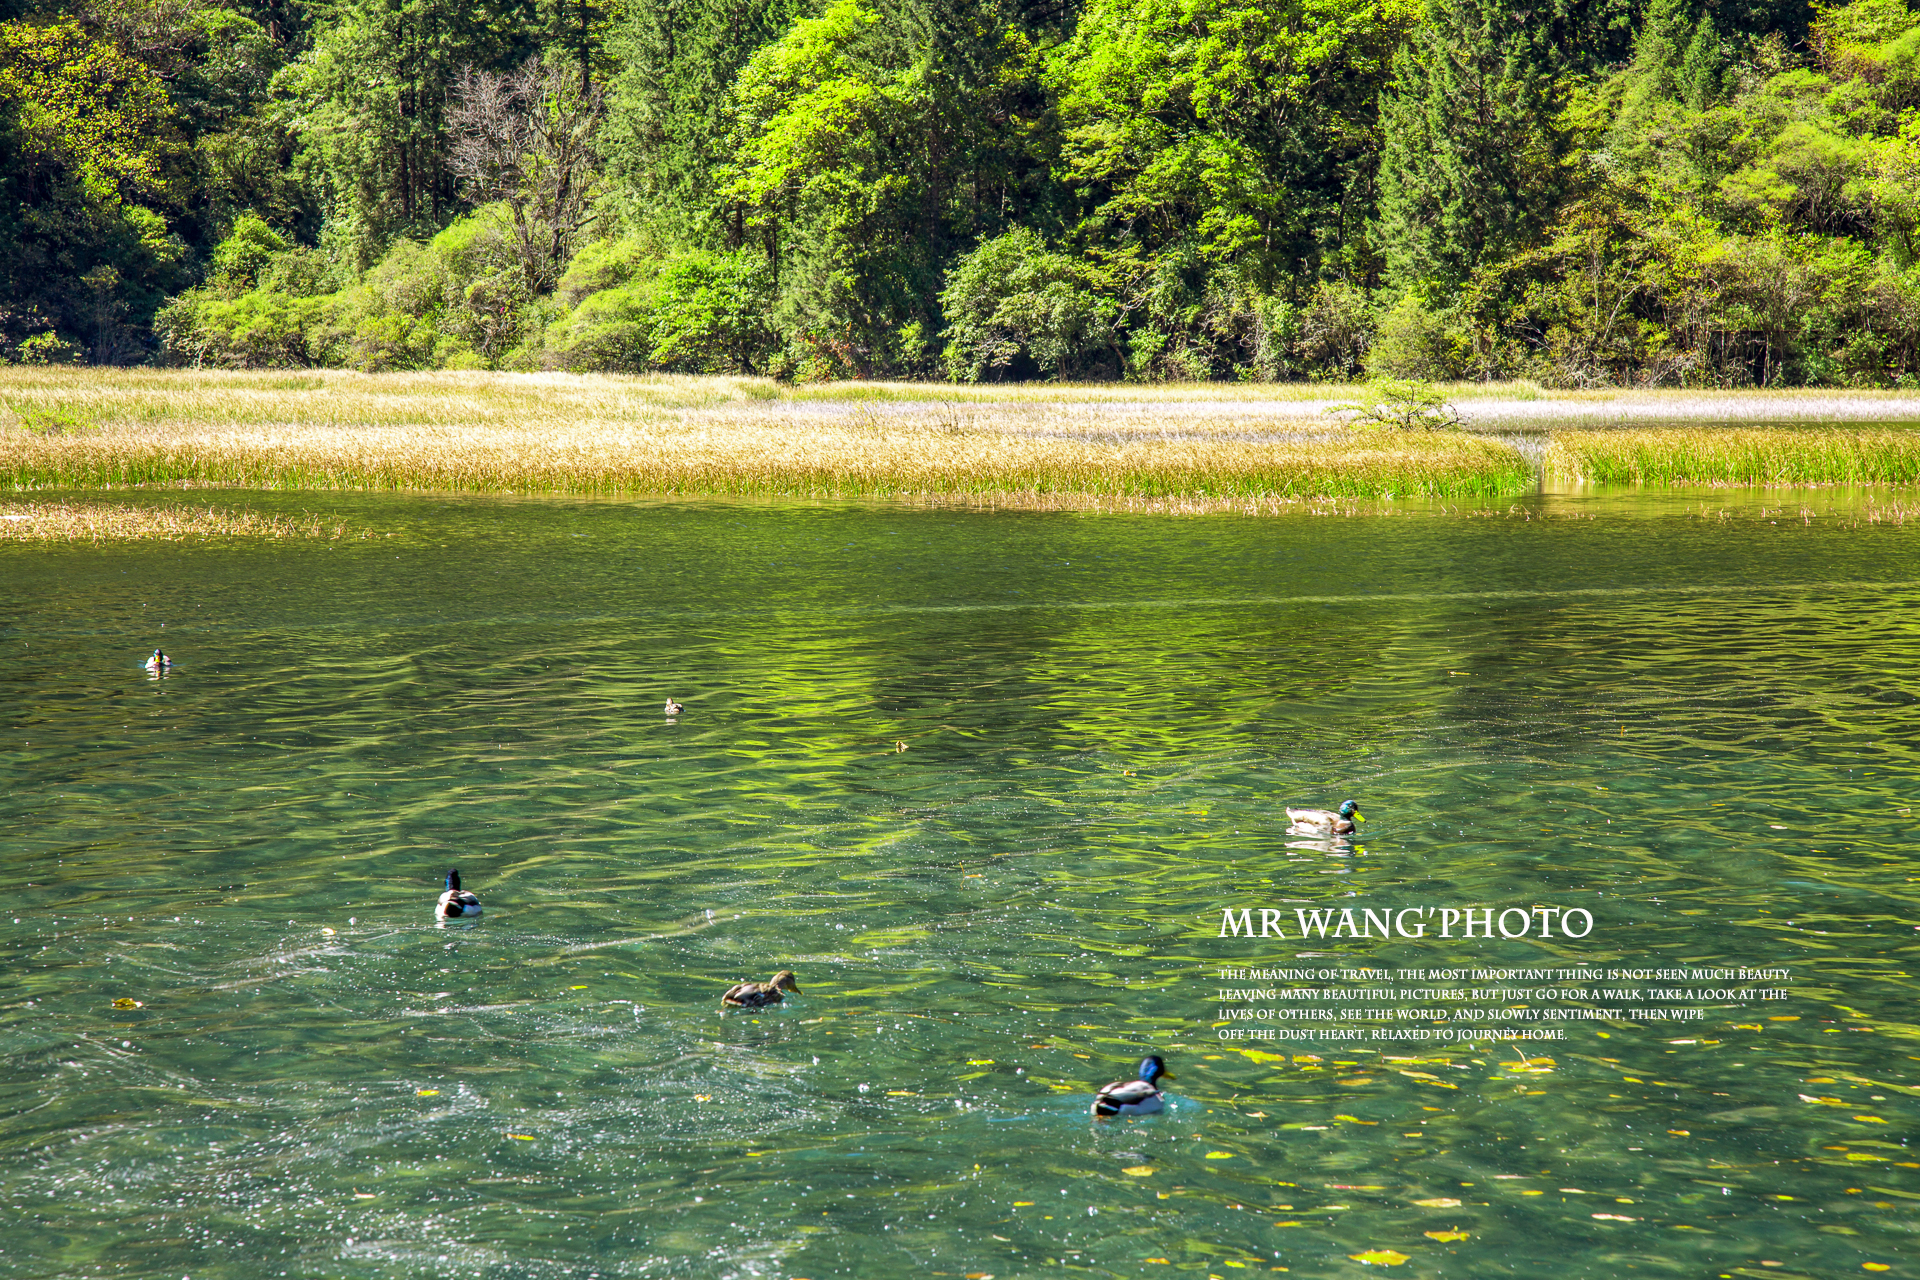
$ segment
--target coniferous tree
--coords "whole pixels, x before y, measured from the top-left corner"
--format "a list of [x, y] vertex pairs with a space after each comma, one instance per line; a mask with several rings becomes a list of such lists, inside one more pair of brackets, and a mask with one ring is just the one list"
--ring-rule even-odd
[[632, 5], [611, 41], [621, 68], [612, 83], [609, 125], [603, 139], [610, 171], [630, 222], [652, 225], [673, 239], [712, 239], [720, 229], [713, 219], [719, 204], [715, 174], [729, 159], [736, 78], [756, 51], [779, 37], [791, 23], [794, 0], [650, 0]]
[[1403, 290], [1442, 290], [1457, 286], [1486, 259], [1512, 252], [1538, 234], [1559, 199], [1562, 142], [1554, 124], [1558, 101], [1550, 54], [1530, 15], [1505, 0], [1435, 0], [1397, 60], [1394, 84], [1382, 101], [1383, 140], [1376, 228], [1390, 283]]
[[1720, 94], [1725, 66], [1725, 56], [1711, 11], [1703, 14], [1695, 28], [1677, 75], [1679, 94], [1689, 107], [1697, 111], [1706, 109]]

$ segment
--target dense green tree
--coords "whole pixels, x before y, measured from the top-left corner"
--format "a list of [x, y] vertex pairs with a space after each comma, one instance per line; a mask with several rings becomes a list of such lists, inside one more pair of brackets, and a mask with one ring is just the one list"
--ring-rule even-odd
[[363, 270], [397, 237], [430, 235], [446, 223], [459, 206], [449, 155], [447, 112], [452, 85], [467, 67], [497, 70], [519, 65], [534, 49], [529, 37], [538, 27], [530, 0], [340, 0], [308, 50], [280, 77], [290, 126], [300, 145], [296, 166], [326, 209], [326, 233], [332, 247], [349, 266]]
[[1555, 122], [1563, 99], [1553, 73], [1553, 58], [1530, 14], [1505, 0], [1434, 0], [1396, 62], [1394, 83], [1383, 100], [1384, 146], [1379, 173], [1378, 231], [1388, 278], [1395, 288], [1444, 294], [1466, 280], [1483, 261], [1515, 253], [1536, 238], [1555, 210], [1561, 194], [1564, 141]]
[[807, 368], [856, 374], [930, 363], [939, 329], [938, 297], [944, 270], [958, 251], [1017, 215], [1046, 168], [1035, 147], [1042, 125], [1038, 56], [1030, 40], [988, 3], [950, 9], [936, 21], [930, 5], [914, 0], [882, 7], [859, 0], [833, 0], [818, 17], [803, 20], [753, 57], [738, 78], [734, 157], [723, 191], [741, 242], [761, 247], [770, 262], [779, 300], [775, 323], [792, 338], [794, 361]]
[[653, 0], [632, 5], [610, 40], [620, 68], [611, 83], [611, 109], [602, 140], [617, 203], [628, 222], [648, 224], [677, 239], [709, 243], [740, 235], [737, 216], [722, 225], [718, 175], [732, 155], [735, 80], [753, 54], [787, 30], [795, 0]]
[[14, 213], [5, 226], [6, 341], [16, 344], [35, 329], [54, 330], [81, 341], [94, 361], [121, 361], [142, 354], [138, 325], [160, 302], [161, 292], [187, 283], [180, 270], [186, 248], [170, 230], [166, 214], [182, 205], [180, 182], [186, 155], [165, 87], [152, 70], [71, 20], [48, 23], [22, 21], [0, 24], [0, 103], [6, 103], [7, 176]]

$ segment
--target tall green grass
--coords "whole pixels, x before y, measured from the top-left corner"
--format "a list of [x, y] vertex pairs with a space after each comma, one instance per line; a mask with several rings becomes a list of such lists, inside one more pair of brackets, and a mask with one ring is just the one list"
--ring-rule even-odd
[[1544, 456], [1547, 477], [1559, 480], [1603, 484], [1768, 486], [1920, 483], [1920, 432], [1858, 427], [1762, 427], [1682, 426], [1667, 428], [1555, 432]]

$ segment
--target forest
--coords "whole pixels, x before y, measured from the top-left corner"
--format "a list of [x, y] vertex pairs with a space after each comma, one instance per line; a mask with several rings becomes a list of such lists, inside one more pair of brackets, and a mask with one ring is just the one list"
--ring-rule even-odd
[[751, 373], [791, 380], [1535, 380], [1550, 386], [1909, 386], [1920, 379], [1920, 13], [1895, 0], [1812, 7], [1794, 0], [227, 0], [0, 0], [0, 360], [56, 364]]

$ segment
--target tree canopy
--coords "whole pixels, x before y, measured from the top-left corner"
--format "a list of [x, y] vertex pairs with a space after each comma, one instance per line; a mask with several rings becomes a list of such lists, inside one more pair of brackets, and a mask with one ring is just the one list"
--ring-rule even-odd
[[1530, 377], [1557, 383], [1903, 384], [1920, 378], [1920, 18], [1905, 0], [1860, 0], [1817, 9], [1795, 0], [827, 0], [10, 0], [0, 25], [0, 359], [761, 372], [787, 377], [1176, 378]]

